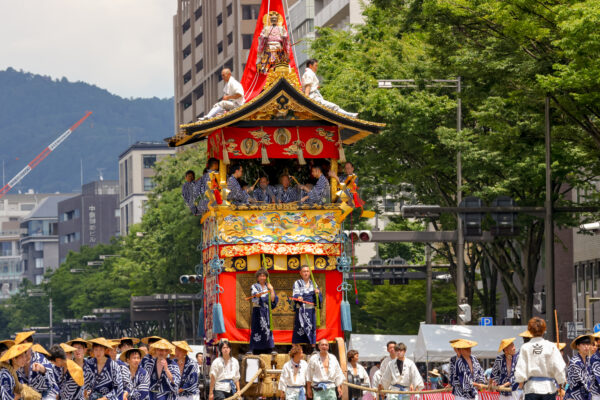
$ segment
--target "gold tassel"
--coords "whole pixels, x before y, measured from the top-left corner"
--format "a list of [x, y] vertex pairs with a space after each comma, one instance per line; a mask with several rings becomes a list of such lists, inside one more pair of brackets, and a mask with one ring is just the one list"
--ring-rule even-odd
[[299, 165], [306, 165], [306, 162], [303, 155], [302, 144], [302, 143], [300, 140], [299, 131], [299, 127], [297, 127], [297, 137], [298, 155], [298, 159]]
[[263, 165], [271, 163], [268, 157], [266, 145], [262, 144], [261, 153], [262, 158], [261, 162]]
[[345, 153], [342, 142], [340, 140], [339, 145], [339, 162], [342, 163], [346, 163], [346, 158]]
[[229, 165], [230, 164], [230, 160], [228, 155], [227, 146], [224, 137], [223, 129], [221, 129], [222, 142], [223, 148], [223, 162], [225, 165]]

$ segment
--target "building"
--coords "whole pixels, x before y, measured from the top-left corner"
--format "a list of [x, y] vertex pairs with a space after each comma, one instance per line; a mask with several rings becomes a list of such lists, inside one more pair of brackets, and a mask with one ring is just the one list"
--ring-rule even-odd
[[78, 251], [82, 245], [93, 246], [99, 243], [110, 243], [111, 238], [120, 234], [119, 181], [94, 181], [83, 186], [81, 194], [62, 201], [58, 203], [58, 213], [59, 259], [60, 263], [64, 262], [69, 251]]
[[174, 154], [175, 148], [169, 148], [167, 144], [163, 142], [137, 142], [131, 146], [119, 156], [119, 189], [120, 227], [119, 232], [123, 235], [129, 234], [129, 227], [134, 224], [141, 222], [147, 200], [148, 200], [147, 193], [153, 189], [155, 185], [152, 178], [155, 174], [154, 167], [155, 163], [164, 157]]
[[23, 272], [22, 277], [27, 279], [37, 285], [41, 283], [46, 272], [58, 268], [59, 264], [58, 239], [58, 203], [69, 198], [74, 196], [74, 194], [48, 196], [34, 208], [29, 215], [24, 218], [20, 225], [24, 232], [21, 237], [20, 242], [22, 258], [22, 266]]
[[21, 236], [26, 230], [20, 227], [22, 220], [38, 205], [49, 196], [55, 196], [47, 194], [8, 194], [0, 199], [0, 300], [6, 299], [17, 292], [23, 277], [23, 268], [20, 242]]
[[[223, 67], [232, 68], [233, 75], [237, 80], [241, 79], [252, 43], [256, 22], [260, 8], [261, 0], [178, 0], [177, 14], [173, 18], [175, 103], [175, 132], [180, 124], [189, 123], [206, 114], [212, 106], [222, 95], [223, 84], [220, 72]], [[289, 6], [293, 5], [297, 0], [286, 0]]]

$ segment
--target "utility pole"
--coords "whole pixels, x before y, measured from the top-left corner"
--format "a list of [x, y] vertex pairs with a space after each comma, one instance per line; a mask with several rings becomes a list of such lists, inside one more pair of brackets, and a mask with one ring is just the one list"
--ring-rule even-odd
[[[464, 250], [465, 244], [462, 220], [459, 214], [457, 214], [457, 228], [456, 259], [457, 263], [456, 274], [457, 304], [457, 311], [458, 306], [465, 303], [464, 264]], [[455, 79], [432, 79], [426, 80], [425, 88], [455, 88], [457, 93], [457, 131], [459, 135], [462, 130], [462, 103], [461, 99], [462, 85], [461, 77], [460, 76]], [[378, 81], [378, 87], [387, 89], [396, 88], [418, 89], [415, 79], [387, 79]], [[459, 207], [462, 200], [462, 157], [459, 143], [459, 149], [457, 152], [457, 185], [456, 202]], [[457, 318], [457, 324], [463, 324], [459, 318]]]
[[[425, 245], [425, 252], [426, 274], [426, 324], [433, 324], [432, 312], [433, 309], [432, 304], [432, 290], [433, 278], [431, 256], [431, 250], [430, 246], [427, 242]], [[431, 223], [427, 222], [427, 231], [431, 231], [432, 229]]]
[[50, 347], [54, 346], [53, 345], [53, 303], [51, 295], [49, 298], [49, 335]]
[[545, 147], [546, 177], [545, 221], [545, 226], [544, 235], [545, 243], [544, 247], [545, 253], [545, 265], [546, 273], [545, 277], [546, 303], [546, 325], [550, 340], [554, 340], [556, 336], [554, 316], [555, 304], [555, 290], [554, 267], [554, 230], [552, 200], [551, 147], [550, 107], [550, 98], [546, 95], [545, 102]]

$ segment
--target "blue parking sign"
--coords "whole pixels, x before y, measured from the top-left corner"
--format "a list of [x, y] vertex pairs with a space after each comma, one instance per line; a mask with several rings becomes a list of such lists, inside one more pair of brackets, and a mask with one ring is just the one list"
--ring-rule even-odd
[[493, 317], [481, 317], [479, 321], [479, 325], [482, 326], [493, 326]]

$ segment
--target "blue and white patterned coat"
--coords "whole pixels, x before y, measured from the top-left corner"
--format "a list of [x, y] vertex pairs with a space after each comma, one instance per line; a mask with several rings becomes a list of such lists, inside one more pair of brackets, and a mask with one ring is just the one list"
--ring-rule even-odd
[[248, 204], [249, 197], [247, 192], [242, 189], [238, 181], [234, 176], [230, 176], [227, 180], [227, 187], [229, 192], [226, 199], [235, 205], [239, 205]]
[[277, 186], [276, 191], [277, 201], [281, 203], [287, 203], [299, 201], [301, 196], [298, 187], [291, 187], [291, 186], [286, 189], [282, 186]]
[[[50, 395], [54, 395], [58, 394], [58, 386], [55, 381], [52, 364], [48, 361], [44, 355], [33, 350], [32, 353], [29, 365], [29, 372], [27, 377], [23, 368], [17, 369], [17, 375], [20, 382], [28, 385], [38, 392], [44, 397]], [[33, 371], [33, 366], [35, 362], [45, 367], [46, 373], [43, 374], [39, 372]]]
[[518, 389], [518, 383], [515, 382], [514, 376], [514, 372], [518, 358], [518, 352], [512, 357], [511, 370], [508, 372], [507, 368], [506, 354], [501, 354], [497, 356], [492, 368], [491, 377], [499, 386], [503, 385], [508, 382], [510, 382], [510, 386], [513, 391]]
[[575, 354], [570, 360], [570, 362], [567, 368], [567, 381], [569, 385], [564, 398], [566, 400], [570, 399], [579, 400], [591, 400], [590, 387], [593, 378], [590, 376], [588, 366], [585, 359], [579, 354]]
[[183, 371], [181, 374], [181, 377], [178, 396], [191, 396], [199, 394], [198, 381], [198, 364], [193, 360], [190, 357], [186, 356]]
[[173, 378], [173, 382], [168, 378], [164, 369], [161, 372], [160, 378], [157, 373], [156, 364], [157, 359], [153, 358], [144, 366], [146, 370], [150, 375], [150, 400], [173, 400], [177, 397], [181, 376], [177, 363], [171, 359], [167, 359], [167, 367]]
[[89, 400], [94, 400], [105, 396], [109, 400], [123, 400], [123, 380], [121, 374], [121, 368], [116, 362], [108, 357], [105, 364], [100, 372], [98, 372], [98, 363], [96, 358], [89, 358], [84, 361], [84, 389], [90, 392]]
[[600, 351], [598, 351], [592, 355], [589, 362], [589, 373], [591, 382], [590, 387], [590, 391], [592, 395], [600, 396]]
[[130, 376], [131, 384], [131, 391], [128, 398], [132, 400], [149, 400], [150, 380], [150, 375], [145, 369], [140, 366], [137, 370], [135, 376], [131, 377], [131, 372], [129, 372]]
[[16, 383], [14, 378], [8, 369], [0, 366], [0, 400], [14, 400], [15, 395], [14, 388]]
[[260, 187], [260, 186], [254, 189], [252, 195], [255, 200], [259, 202], [270, 203], [274, 203], [276, 200], [275, 188], [270, 185], [266, 185], [268, 186], [264, 189]]
[[[316, 305], [316, 297], [313, 284], [311, 279], [305, 286], [303, 279], [298, 279], [293, 286], [293, 298], [300, 298], [305, 301], [313, 303], [313, 306], [300, 302], [293, 301], [295, 314], [292, 341], [293, 344], [300, 344], [305, 343], [312, 344], [316, 344], [316, 313], [315, 309]], [[322, 306], [322, 293], [319, 291], [319, 305]]]
[[324, 175], [321, 175], [317, 181], [315, 185], [308, 194], [308, 198], [306, 201], [307, 204], [319, 204], [321, 205], [326, 203], [329, 196], [330, 187], [329, 183], [327, 179]]
[[71, 376], [67, 369], [60, 375], [59, 386], [59, 400], [84, 400], [84, 387], [79, 386]]
[[484, 371], [476, 358], [470, 355], [473, 371], [472, 373], [467, 362], [463, 357], [457, 358], [455, 365], [455, 373], [453, 391], [455, 396], [471, 399], [475, 399], [477, 395], [477, 390], [473, 384], [474, 383], [485, 383]]
[[[251, 288], [251, 295], [253, 296], [266, 291], [266, 293], [259, 297], [253, 297], [252, 300], [251, 325], [250, 340], [250, 350], [261, 349], [261, 350], [274, 348], [273, 334], [270, 328], [269, 313], [269, 298], [270, 294], [266, 286], [262, 286], [258, 283], [254, 283]], [[276, 295], [271, 304], [272, 309], [276, 307], [279, 299]]]

